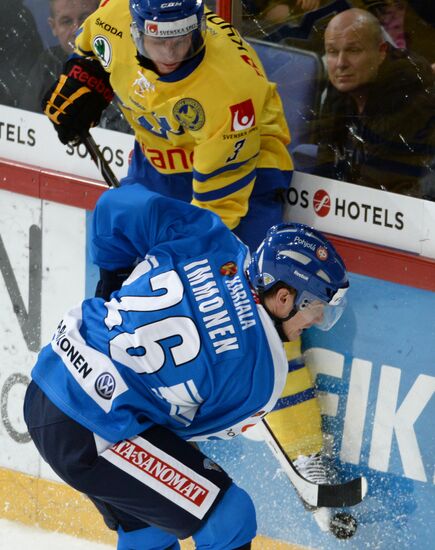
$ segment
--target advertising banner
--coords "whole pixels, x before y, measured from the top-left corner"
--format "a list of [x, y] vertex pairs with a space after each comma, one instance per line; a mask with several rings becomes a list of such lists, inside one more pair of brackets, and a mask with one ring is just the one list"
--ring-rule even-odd
[[291, 187], [287, 195], [288, 202], [285, 219], [311, 225], [322, 231], [415, 253], [428, 257], [435, 258], [435, 203], [397, 194], [297, 172], [293, 176]]
[[[12, 160], [40, 167], [101, 181], [101, 176], [97, 168], [91, 160], [83, 143], [77, 147], [61, 144], [51, 123], [45, 115], [0, 105], [0, 156]], [[126, 175], [129, 157], [133, 147], [134, 139], [132, 135], [99, 128], [94, 128], [92, 133], [106, 160], [118, 179]]]
[[86, 237], [85, 210], [0, 190], [0, 302], [1, 306], [0, 329], [2, 336], [0, 351], [0, 415], [0, 439], [2, 451], [0, 455], [0, 467], [9, 468], [34, 475], [46, 476], [50, 479], [57, 479], [53, 472], [40, 460], [27, 432], [22, 415], [22, 407], [25, 390], [30, 380], [30, 372], [41, 346], [49, 341], [65, 311], [83, 299], [85, 286]]

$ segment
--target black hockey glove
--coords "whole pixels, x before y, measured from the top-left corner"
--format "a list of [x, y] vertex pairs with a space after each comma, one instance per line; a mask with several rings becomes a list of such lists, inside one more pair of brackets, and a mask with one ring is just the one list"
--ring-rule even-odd
[[114, 94], [109, 81], [109, 76], [104, 70], [98, 61], [84, 58], [72, 58], [65, 63], [63, 71], [58, 80], [45, 94], [42, 103], [42, 109], [52, 122], [62, 143], [66, 144], [70, 142], [77, 143], [88, 133], [89, 128], [98, 124], [102, 112], [112, 100]]
[[102, 268], [100, 268], [100, 279], [98, 282], [95, 293], [95, 297], [99, 297], [104, 298], [105, 301], [109, 301], [111, 293], [115, 291], [120, 289], [123, 283], [128, 277], [134, 268], [133, 266], [128, 268], [122, 268], [114, 271], [110, 271]]

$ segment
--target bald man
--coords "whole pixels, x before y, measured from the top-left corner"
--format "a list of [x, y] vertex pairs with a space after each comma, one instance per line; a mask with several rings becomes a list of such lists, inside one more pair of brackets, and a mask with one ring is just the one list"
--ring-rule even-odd
[[382, 31], [377, 18], [365, 10], [354, 8], [340, 13], [331, 20], [325, 31], [325, 49], [328, 74], [331, 83], [339, 92], [348, 92], [355, 100], [359, 113], [363, 111], [369, 88], [368, 84], [376, 80], [379, 69], [387, 54], [387, 44], [383, 39]]
[[316, 127], [316, 140], [319, 146], [317, 174], [362, 185], [422, 198], [421, 179], [429, 174], [433, 174], [430, 167], [435, 151], [435, 136], [433, 114], [435, 110], [434, 77], [429, 63], [424, 59], [394, 48], [385, 42], [378, 19], [369, 12], [354, 7], [333, 17], [326, 28], [324, 37], [326, 61], [329, 82], [325, 99]]

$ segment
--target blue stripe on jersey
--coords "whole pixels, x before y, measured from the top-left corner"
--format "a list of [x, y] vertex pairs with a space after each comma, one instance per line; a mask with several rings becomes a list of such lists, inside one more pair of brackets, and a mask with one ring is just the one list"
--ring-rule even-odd
[[288, 361], [288, 372], [294, 372], [303, 368], [304, 368], [305, 364], [303, 358], [299, 357]]
[[309, 400], [315, 398], [316, 396], [314, 388], [310, 388], [296, 394], [284, 397], [279, 399], [273, 410], [280, 410], [284, 408], [290, 407]]
[[194, 192], [193, 195], [194, 198], [200, 201], [210, 201], [220, 199], [226, 196], [238, 191], [249, 184], [256, 176], [256, 169], [254, 168], [251, 172], [231, 184], [219, 189], [202, 193]]
[[253, 196], [258, 195], [267, 194], [272, 192], [277, 189], [287, 189], [290, 185], [293, 173], [293, 171], [283, 171], [276, 168], [257, 168], [257, 176], [253, 192]]
[[235, 163], [224, 166], [219, 168], [212, 172], [208, 174], [204, 174], [197, 171], [193, 168], [193, 177], [196, 181], [200, 182], [204, 182], [209, 179], [228, 171], [232, 170], [236, 170], [240, 167], [249, 162], [258, 156], [258, 152], [257, 154], [250, 158], [242, 162]]
[[189, 383], [185, 383], [185, 388], [188, 394], [191, 398], [193, 402], [198, 404], [199, 406], [202, 402], [202, 400], [198, 399], [192, 392]]

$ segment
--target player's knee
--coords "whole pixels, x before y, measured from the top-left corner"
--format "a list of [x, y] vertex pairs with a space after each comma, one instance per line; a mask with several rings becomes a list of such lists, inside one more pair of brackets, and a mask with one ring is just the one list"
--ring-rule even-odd
[[146, 548], [151, 548], [154, 550], [180, 550], [180, 546], [175, 536], [154, 527], [147, 527], [142, 529], [131, 531], [124, 531], [121, 526], [118, 529], [118, 541], [117, 550], [142, 550]]
[[205, 548], [212, 550], [232, 550], [240, 548], [249, 548], [249, 542], [255, 537], [257, 528], [255, 508], [249, 495], [242, 489], [237, 486], [233, 483], [217, 505], [202, 528], [196, 532], [193, 536], [198, 550]]

